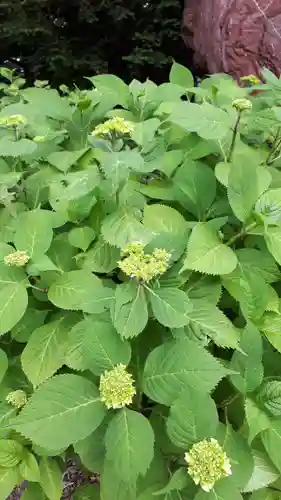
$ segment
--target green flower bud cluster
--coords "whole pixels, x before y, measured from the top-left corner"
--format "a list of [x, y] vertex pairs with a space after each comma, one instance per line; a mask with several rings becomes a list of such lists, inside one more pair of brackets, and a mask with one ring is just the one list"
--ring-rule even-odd
[[216, 439], [210, 438], [212, 439], [206, 439], [195, 444], [191, 448], [188, 453], [186, 453], [184, 458], [188, 465], [188, 472], [197, 486], [199, 484], [204, 491], [209, 492], [217, 481], [223, 478], [231, 475], [231, 463]]
[[22, 267], [26, 265], [29, 260], [29, 257], [25, 251], [16, 251], [9, 254], [4, 257], [4, 263], [9, 266]]
[[128, 245], [122, 252], [123, 260], [119, 261], [118, 264], [119, 268], [128, 276], [132, 279], [135, 279], [144, 282], [148, 282], [154, 278], [165, 273], [169, 265], [170, 255], [165, 249], [155, 249], [152, 254], [145, 254], [144, 249], [144, 245], [136, 242]]
[[249, 75], [241, 77], [241, 81], [244, 82], [248, 83], [252, 85], [257, 85], [261, 83], [260, 79], [257, 76], [253, 75]]
[[5, 116], [1, 118], [0, 119], [0, 126], [9, 128], [10, 127], [15, 127], [26, 124], [26, 119], [24, 116], [20, 115], [11, 115], [9, 116]]
[[252, 108], [252, 104], [250, 100], [242, 98], [240, 99], [235, 99], [232, 103], [232, 107], [233, 107], [239, 111], [241, 111], [248, 110]]
[[6, 397], [6, 401], [12, 405], [14, 407], [18, 409], [22, 408], [27, 402], [27, 397], [26, 393], [22, 390], [15, 390], [17, 391], [10, 392]]
[[116, 116], [99, 125], [92, 131], [91, 135], [94, 136], [99, 136], [110, 135], [113, 133], [115, 133], [123, 135], [132, 133], [134, 129], [134, 126], [132, 122], [127, 121], [120, 117]]
[[107, 371], [101, 376], [100, 381], [100, 388], [101, 400], [108, 408], [118, 409], [131, 404], [134, 396], [136, 392], [134, 385], [134, 381], [132, 375], [127, 372], [126, 366], [122, 364], [118, 364], [113, 370]]

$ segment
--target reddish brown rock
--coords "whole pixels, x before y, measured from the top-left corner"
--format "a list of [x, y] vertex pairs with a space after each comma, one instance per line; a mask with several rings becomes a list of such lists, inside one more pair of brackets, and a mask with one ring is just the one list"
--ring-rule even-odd
[[209, 73], [228, 73], [238, 80], [242, 76], [251, 74], [259, 76], [260, 69], [266, 67], [279, 76], [281, 72], [281, 0], [185, 0], [183, 31], [183, 37], [186, 45], [194, 50], [195, 56], [194, 64], [202, 71]]

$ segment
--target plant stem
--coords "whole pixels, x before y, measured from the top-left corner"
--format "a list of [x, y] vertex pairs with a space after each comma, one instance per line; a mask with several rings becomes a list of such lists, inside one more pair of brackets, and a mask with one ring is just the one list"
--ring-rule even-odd
[[256, 227], [257, 223], [255, 221], [244, 228], [242, 228], [240, 232], [230, 238], [226, 243], [226, 245], [230, 246], [232, 244], [238, 239], [245, 236], [248, 232]]
[[233, 131], [232, 141], [230, 147], [227, 157], [227, 161], [230, 162], [232, 158], [237, 137], [238, 129], [240, 122], [242, 114], [242, 110], [238, 110], [238, 113], [235, 125]]

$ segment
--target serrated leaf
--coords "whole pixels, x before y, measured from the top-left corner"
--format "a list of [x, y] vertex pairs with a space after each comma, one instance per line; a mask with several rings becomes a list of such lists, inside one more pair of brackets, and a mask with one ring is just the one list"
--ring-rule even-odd
[[217, 275], [223, 275], [231, 273], [237, 267], [237, 257], [231, 248], [222, 243], [217, 231], [211, 227], [211, 225], [207, 223], [198, 223], [192, 230], [191, 234], [188, 241], [186, 257], [184, 261], [182, 271], [188, 269], [208, 274]]
[[255, 164], [242, 156], [232, 161], [232, 162], [228, 179], [228, 191], [227, 189], [229, 203], [236, 217], [243, 222], [244, 222], [249, 215], [259, 195], [258, 188], [258, 183], [257, 168]]
[[143, 331], [148, 321], [148, 312], [146, 299], [144, 290], [142, 286], [134, 282], [127, 283], [123, 283], [116, 288], [115, 296], [115, 300], [112, 306], [111, 315], [114, 326], [123, 339], [133, 338]]
[[230, 379], [232, 383], [238, 391], [245, 395], [247, 393], [254, 391], [262, 382], [264, 373], [262, 361], [263, 351], [263, 343], [258, 329], [253, 324], [248, 324], [243, 331], [241, 337], [239, 346], [243, 352], [234, 352], [229, 368], [238, 373], [230, 375]]
[[281, 264], [281, 229], [278, 227], [267, 227], [265, 230], [264, 236], [267, 247], [269, 251], [277, 262], [279, 264]]
[[209, 393], [227, 373], [226, 369], [212, 356], [202, 347], [187, 339], [182, 340], [175, 340], [167, 342], [155, 349], [148, 355], [144, 370], [144, 392], [153, 400], [168, 406], [172, 404], [183, 388], [187, 387], [198, 387], [198, 389]]
[[40, 476], [40, 483], [46, 495], [49, 500], [60, 500], [63, 491], [63, 487], [62, 472], [59, 467], [55, 459], [42, 457], [39, 464]]
[[253, 450], [254, 462], [254, 468], [253, 473], [248, 483], [243, 489], [245, 493], [254, 491], [263, 488], [276, 481], [279, 477], [279, 473], [273, 464], [269, 461], [268, 456], [264, 453], [257, 450]]
[[51, 244], [53, 236], [53, 232], [50, 218], [47, 212], [42, 210], [35, 210], [21, 213], [17, 222], [14, 240], [15, 245], [18, 250], [26, 252], [30, 258], [35, 258], [45, 253], [49, 248]]
[[1, 467], [0, 470], [0, 497], [4, 499], [7, 499], [14, 487], [19, 485], [21, 481], [21, 479], [18, 468], [16, 467], [12, 468], [5, 468]]
[[117, 364], [121, 363], [126, 365], [130, 362], [131, 352], [130, 344], [126, 341], [122, 341], [117, 332], [111, 324], [97, 320], [90, 317], [76, 324], [71, 331], [71, 338], [75, 339], [76, 333], [80, 341], [82, 337], [82, 354], [86, 366], [96, 375], [101, 375], [106, 370], [113, 369]]
[[262, 432], [261, 437], [264, 446], [270, 458], [280, 472], [281, 470], [281, 458], [280, 454], [281, 436], [281, 423], [280, 419], [272, 420], [270, 428], [267, 429]]
[[174, 84], [179, 85], [185, 88], [189, 88], [194, 86], [194, 83], [192, 73], [186, 67], [182, 65], [177, 63], [174, 61], [171, 68], [169, 76], [169, 81]]
[[261, 218], [264, 222], [266, 224], [274, 225], [278, 225], [281, 220], [281, 202], [280, 198], [281, 194], [281, 188], [273, 189], [269, 190], [262, 194], [262, 195], [257, 202], [255, 206], [255, 211]]
[[106, 459], [112, 462], [117, 475], [123, 480], [130, 484], [134, 484], [139, 475], [145, 474], [152, 460], [154, 453], [154, 434], [151, 426], [148, 420], [141, 414], [128, 409], [121, 409], [111, 421], [105, 436]]
[[168, 232], [174, 234], [184, 234], [188, 228], [187, 222], [184, 218], [178, 211], [171, 207], [165, 205], [157, 204], [150, 205], [146, 205], [144, 212], [143, 222], [144, 226], [156, 233]]
[[104, 239], [108, 244], [114, 245], [122, 249], [132, 242], [139, 242], [146, 244], [150, 241], [154, 235], [151, 231], [144, 227], [138, 219], [132, 215], [132, 211], [120, 209], [115, 212], [107, 216], [102, 223], [101, 232]]
[[64, 323], [63, 318], [59, 319], [61, 320], [50, 322], [34, 330], [25, 347], [22, 353], [21, 358], [22, 369], [35, 388], [36, 387], [53, 375], [64, 363], [67, 346], [68, 325]]
[[171, 491], [175, 490], [179, 491], [183, 489], [188, 485], [189, 481], [189, 479], [186, 468], [181, 468], [176, 470], [175, 472], [171, 477], [168, 484], [163, 488], [155, 493], [153, 494], [157, 496], [165, 494], [170, 492]]
[[227, 477], [226, 479], [219, 481], [209, 493], [207, 493], [201, 490], [198, 492], [194, 498], [194, 500], [243, 500], [243, 498], [239, 491], [231, 481], [230, 482]]
[[63, 212], [69, 208], [69, 203], [72, 202], [78, 201], [85, 196], [93, 191], [100, 183], [100, 176], [97, 167], [92, 165], [90, 169], [66, 174], [57, 181], [53, 181], [50, 185], [49, 190], [50, 194], [49, 199], [51, 205], [54, 210]]
[[253, 248], [243, 248], [237, 250], [236, 253], [238, 260], [240, 266], [245, 270], [249, 269], [258, 274], [263, 278], [266, 282], [271, 283], [280, 279], [280, 272], [276, 263], [270, 254], [266, 249], [260, 250]]
[[4, 264], [0, 264], [0, 283], [1, 287], [0, 294], [0, 334], [3, 334], [11, 330], [19, 321], [25, 313], [28, 303], [28, 297], [25, 285], [26, 276], [22, 269], [9, 267]]
[[278, 352], [281, 352], [281, 338], [280, 334], [281, 320], [281, 316], [280, 312], [276, 313], [277, 312], [266, 312], [261, 319], [258, 324], [259, 328], [265, 335], [268, 340]]
[[87, 226], [76, 228], [75, 228], [70, 231], [68, 235], [68, 238], [71, 245], [75, 247], [80, 248], [84, 251], [86, 251], [92, 241], [95, 237], [95, 231], [91, 228]]
[[37, 328], [43, 324], [47, 314], [47, 312], [43, 310], [43, 311], [29, 307], [28, 307], [24, 315], [21, 319], [13, 328], [11, 332], [12, 338], [16, 339], [18, 343], [21, 342], [26, 343], [31, 335], [33, 330]]
[[100, 279], [95, 276], [95, 275], [87, 273], [86, 270], [66, 272], [54, 282], [51, 286], [48, 293], [48, 297], [51, 302], [59, 308], [73, 310], [81, 310], [88, 313], [100, 313], [109, 307], [114, 291], [108, 287], [104, 287]]
[[149, 289], [149, 297], [152, 309], [156, 319], [162, 324], [171, 328], [178, 328], [187, 324], [189, 321], [188, 313], [192, 310], [192, 305], [187, 296], [182, 290], [166, 287], [168, 288], [153, 289], [155, 290]]
[[105, 435], [108, 425], [108, 420], [109, 419], [105, 418], [101, 425], [92, 433], [84, 439], [74, 444], [74, 450], [79, 456], [83, 465], [91, 472], [97, 472], [101, 473], [103, 468], [105, 456], [105, 445], [104, 441]]
[[112, 500], [113, 497], [116, 500], [124, 500], [124, 498], [127, 500], [136, 500], [136, 488], [135, 484], [130, 484], [128, 480], [122, 480], [116, 471], [116, 467], [115, 463], [107, 460], [106, 459], [103, 470], [100, 477], [100, 482], [101, 498], [104, 500]]
[[111, 245], [104, 241], [101, 236], [94, 244], [89, 251], [81, 256], [83, 260], [82, 267], [92, 272], [103, 273], [107, 273], [111, 271], [117, 267], [117, 263], [120, 258], [120, 250], [116, 247]]
[[9, 426], [10, 422], [16, 415], [16, 409], [7, 403], [1, 402], [0, 403], [0, 436], [2, 437], [6, 437], [7, 433], [7, 429]]
[[277, 380], [273, 380], [269, 381], [265, 381], [260, 391], [259, 392], [258, 397], [259, 401], [264, 407], [272, 416], [276, 417], [281, 415], [281, 381]]
[[21, 463], [20, 462], [19, 470], [21, 475], [25, 480], [30, 481], [39, 482], [40, 480], [40, 471], [38, 462], [33, 453], [32, 453], [25, 451], [25, 454], [23, 459]]
[[84, 438], [96, 429], [101, 422], [105, 414], [105, 408], [100, 401], [98, 389], [88, 380], [76, 375], [70, 374], [64, 375], [57, 375], [44, 383], [36, 390], [17, 418], [13, 422], [13, 428], [40, 446], [53, 449], [62, 449]]
[[187, 449], [193, 444], [206, 438], [215, 436], [219, 421], [215, 403], [211, 397], [203, 391], [201, 393], [200, 389], [187, 386], [181, 393], [179, 397], [173, 403], [171, 407], [169, 416], [167, 420], [167, 432], [169, 437], [174, 444], [180, 448]]
[[174, 190], [177, 198], [184, 207], [200, 220], [202, 219], [214, 200], [216, 195], [216, 180], [213, 172], [211, 168], [203, 163], [189, 160], [179, 167], [173, 177]]
[[256, 436], [266, 429], [271, 428], [271, 421], [269, 417], [266, 412], [262, 410], [256, 402], [250, 399], [246, 399], [245, 406], [245, 411], [247, 423], [249, 428], [248, 435], [248, 442], [251, 443]]
[[75, 164], [88, 150], [89, 149], [85, 148], [77, 151], [66, 151], [68, 150], [52, 152], [47, 158], [48, 162], [59, 170], [65, 173], [69, 170], [71, 166]]
[[10, 468], [11, 467], [15, 467], [23, 458], [24, 449], [21, 444], [16, 441], [9, 439], [0, 439], [0, 467]]
[[204, 275], [199, 277], [196, 281], [189, 280], [186, 285], [184, 289], [188, 295], [191, 300], [196, 299], [203, 299], [208, 301], [215, 305], [218, 303], [222, 293], [222, 287], [220, 282], [218, 278], [213, 278], [215, 277], [209, 276]]

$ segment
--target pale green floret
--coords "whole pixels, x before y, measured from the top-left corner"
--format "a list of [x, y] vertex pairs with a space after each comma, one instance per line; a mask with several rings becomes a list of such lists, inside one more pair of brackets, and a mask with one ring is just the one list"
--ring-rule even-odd
[[136, 392], [134, 385], [134, 381], [132, 375], [127, 372], [125, 365], [119, 364], [113, 370], [107, 371], [101, 376], [100, 381], [100, 389], [101, 401], [106, 405], [108, 409], [111, 408], [115, 409], [124, 407], [131, 404]]
[[6, 401], [9, 403], [14, 407], [19, 409], [23, 407], [27, 402], [27, 397], [26, 393], [22, 390], [15, 390], [17, 391], [10, 392], [6, 397]]
[[248, 110], [252, 108], [252, 104], [250, 100], [243, 98], [239, 99], [237, 99], [232, 102], [232, 106], [239, 111], [241, 111]]
[[4, 257], [4, 263], [9, 266], [22, 267], [26, 265], [29, 260], [29, 257], [25, 251], [16, 251], [9, 254]]
[[261, 83], [260, 79], [257, 76], [253, 75], [248, 75], [240, 78], [242, 82], [250, 83], [252, 85], [257, 85]]
[[112, 133], [116, 133], [122, 135], [129, 134], [133, 132], [134, 128], [134, 126], [132, 122], [127, 121], [122, 118], [117, 116], [112, 118], [101, 124], [95, 127], [91, 134], [93, 136], [98, 136], [111, 135]]
[[188, 465], [188, 472], [197, 486], [199, 484], [204, 491], [209, 492], [218, 480], [231, 475], [231, 463], [216, 439], [210, 438], [212, 439], [206, 439], [195, 444], [191, 448], [188, 453], [186, 453], [184, 458]]
[[139, 243], [130, 243], [122, 252], [122, 256], [126, 256], [123, 260], [119, 261], [118, 265], [123, 272], [132, 279], [135, 279], [146, 283], [155, 278], [165, 273], [168, 268], [171, 255], [164, 249], [155, 249], [152, 254], [144, 254], [144, 246]]
[[11, 116], [7, 116], [0, 118], [0, 126], [5, 127], [15, 127], [26, 124], [26, 119], [24, 116], [20, 115], [9, 115]]

